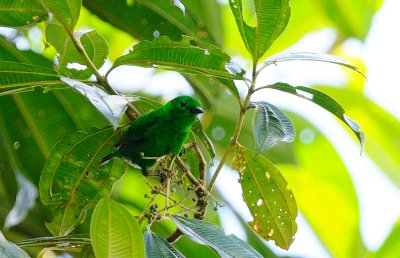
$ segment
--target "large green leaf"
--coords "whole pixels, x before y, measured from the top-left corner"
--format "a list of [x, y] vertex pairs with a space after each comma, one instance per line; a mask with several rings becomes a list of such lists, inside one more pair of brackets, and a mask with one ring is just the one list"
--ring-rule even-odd
[[225, 235], [223, 231], [219, 227], [214, 224], [205, 221], [194, 219], [177, 216], [173, 215], [172, 219], [176, 225], [180, 230], [184, 234], [190, 238], [194, 241], [211, 247], [215, 250], [223, 257], [263, 257], [258, 253], [250, 246], [245, 242], [233, 235]]
[[56, 72], [50, 69], [44, 67], [28, 64], [19, 63], [6, 61], [0, 61], [0, 96], [2, 95], [18, 93], [31, 90], [35, 87], [41, 86], [45, 86], [56, 85], [61, 83], [60, 79]]
[[210, 76], [232, 79], [243, 79], [244, 70], [235, 63], [231, 61], [231, 57], [212, 45], [209, 49], [204, 49], [196, 46], [195, 38], [185, 37], [179, 42], [173, 41], [167, 37], [159, 37], [151, 42], [149, 41], [143, 41], [135, 45], [129, 53], [116, 59], [112, 68], [122, 65], [133, 65], [145, 67], [158, 67], [172, 70], [184, 73], [195, 74], [202, 74]]
[[275, 244], [284, 249], [288, 249], [293, 242], [297, 227], [295, 220], [297, 216], [297, 206], [292, 191], [287, 188], [287, 182], [279, 171], [270, 161], [263, 157], [256, 155], [256, 153], [247, 149], [243, 146], [237, 145], [233, 167], [238, 170], [240, 177], [240, 182], [243, 192], [243, 197], [253, 217], [251, 224], [252, 228], [261, 236], [267, 240], [275, 240]]
[[328, 111], [337, 117], [341, 120], [354, 132], [358, 139], [361, 145], [361, 151], [363, 150], [364, 144], [364, 134], [360, 130], [360, 126], [354, 121], [350, 118], [345, 115], [345, 111], [334, 99], [320, 91], [310, 88], [302, 86], [297, 86], [295, 87], [285, 83], [278, 82], [274, 84], [264, 87], [282, 91], [305, 99], [310, 101], [314, 103]]
[[43, 4], [63, 26], [67, 29], [72, 32], [79, 18], [80, 11], [81, 7], [81, 0], [41, 0]]
[[53, 219], [47, 226], [52, 233], [59, 236], [66, 235], [74, 229], [83, 219], [87, 209], [93, 207], [102, 196], [109, 195], [113, 184], [121, 176], [125, 169], [125, 162], [117, 160], [105, 166], [100, 166], [100, 160], [105, 156], [110, 153], [118, 137], [119, 132], [113, 132], [113, 127], [106, 127], [102, 129], [92, 129], [89, 133], [81, 132], [77, 132], [70, 135], [56, 145], [51, 152], [44, 166], [40, 180], [39, 189], [41, 199], [44, 205], [49, 206], [53, 212]]
[[141, 230], [136, 220], [125, 207], [107, 197], [105, 197], [99, 201], [95, 209], [91, 220], [90, 231], [94, 253], [98, 257], [121, 258], [144, 257], [145, 253], [144, 242]]
[[294, 140], [295, 134], [294, 128], [291, 122], [287, 116], [283, 112], [273, 105], [266, 102], [261, 101], [254, 103], [258, 107], [254, 117], [253, 126], [253, 130], [255, 138], [256, 148], [256, 152], [262, 152], [267, 149], [271, 147], [277, 143], [281, 141], [286, 142], [290, 142]]
[[47, 10], [36, 0], [24, 0], [20, 1], [10, 0], [2, 0], [0, 3], [0, 26], [11, 27], [22, 27], [35, 25], [35, 24], [47, 19], [48, 15]]
[[[297, 134], [301, 136], [292, 143], [296, 157], [296, 165], [280, 164], [279, 167], [292, 189], [296, 196], [297, 204], [301, 213], [313, 230], [321, 243], [332, 257], [363, 257], [366, 248], [362, 240], [360, 230], [360, 212], [356, 192], [350, 175], [339, 155], [335, 149], [324, 135], [302, 117], [291, 114], [291, 119], [296, 124]], [[338, 241], [338, 235], [340, 235], [340, 241]]]
[[163, 238], [157, 234], [147, 231], [144, 233], [144, 237], [146, 249], [146, 258], [184, 258], [185, 256], [183, 255], [177, 250], [169, 243]]
[[105, 21], [128, 33], [136, 38], [143, 40], [153, 40], [156, 31], [161, 36], [167, 36], [175, 40], [180, 40], [183, 35], [197, 36], [203, 42], [221, 44], [221, 23], [218, 3], [214, 0], [194, 1], [181, 1], [185, 7], [185, 15], [168, 1], [162, 0], [146, 0], [138, 1], [114, 0], [112, 3], [107, 0], [96, 0], [98, 1], [83, 0], [85, 7]]
[[252, 54], [254, 63], [256, 63], [265, 53], [273, 43], [282, 33], [285, 29], [288, 23], [290, 16], [290, 11], [289, 0], [254, 0], [254, 5], [257, 22], [256, 27], [249, 26], [244, 19], [243, 14], [243, 9], [242, 0], [230, 0], [229, 4], [236, 21], [240, 33], [248, 51]]
[[341, 2], [334, 1], [328, 0], [319, 0], [311, 2], [318, 7], [321, 11], [339, 31], [343, 35], [348, 38], [355, 37], [363, 41], [367, 35], [371, 25], [375, 13], [379, 8], [383, 2], [383, 0], [369, 0], [371, 1], [356, 0]]
[[[46, 35], [48, 42], [54, 46], [58, 52], [57, 57], [58, 62], [57, 65], [57, 69], [60, 74], [74, 78], [86, 79], [90, 77], [93, 72], [88, 68], [85, 60], [76, 48], [68, 33], [64, 30], [61, 24], [53, 22], [47, 25], [46, 30]], [[104, 63], [108, 55], [108, 46], [103, 37], [94, 30], [88, 31], [80, 31], [74, 32], [77, 36], [90, 59], [96, 68], [100, 68]]]

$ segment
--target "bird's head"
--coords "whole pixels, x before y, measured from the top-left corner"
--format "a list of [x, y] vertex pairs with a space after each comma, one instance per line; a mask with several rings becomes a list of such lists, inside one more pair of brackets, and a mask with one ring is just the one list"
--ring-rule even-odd
[[169, 101], [166, 105], [167, 108], [171, 111], [174, 116], [188, 117], [195, 117], [199, 114], [203, 113], [204, 112], [200, 107], [201, 105], [199, 101], [189, 96], [179, 96]]

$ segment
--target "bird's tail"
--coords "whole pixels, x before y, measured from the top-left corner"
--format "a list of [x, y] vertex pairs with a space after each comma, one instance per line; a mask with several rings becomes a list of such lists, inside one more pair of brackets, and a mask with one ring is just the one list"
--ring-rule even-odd
[[101, 167], [102, 166], [109, 162], [110, 159], [114, 158], [116, 153], [110, 153], [110, 154], [106, 156], [103, 158], [102, 159], [100, 162]]

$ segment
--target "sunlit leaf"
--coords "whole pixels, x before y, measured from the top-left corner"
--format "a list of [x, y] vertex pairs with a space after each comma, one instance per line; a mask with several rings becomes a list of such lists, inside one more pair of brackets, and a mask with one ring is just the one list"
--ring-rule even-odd
[[244, 43], [246, 47], [253, 57], [254, 63], [256, 63], [264, 54], [278, 37], [279, 37], [286, 27], [289, 20], [291, 9], [290, 11], [289, 0], [272, 0], [254, 1], [254, 4], [257, 22], [256, 27], [249, 26], [244, 19], [243, 12], [242, 0], [230, 0], [229, 3]]
[[93, 247], [96, 257], [116, 257], [120, 258], [143, 257], [145, 253], [144, 242], [141, 230], [133, 215], [122, 205], [112, 200], [108, 196], [99, 201], [93, 213], [92, 220], [91, 218], [90, 233]]
[[293, 242], [297, 227], [295, 220], [297, 216], [297, 206], [292, 191], [287, 188], [287, 182], [277, 168], [269, 161], [264, 157], [256, 155], [256, 153], [237, 144], [233, 167], [238, 170], [240, 177], [240, 182], [243, 192], [243, 197], [253, 217], [251, 224], [252, 228], [262, 237], [267, 240], [275, 240], [275, 244], [284, 249], [288, 249]]
[[262, 152], [267, 149], [271, 147], [277, 143], [281, 141], [286, 142], [290, 142], [294, 140], [295, 135], [295, 131], [293, 126], [291, 122], [287, 116], [283, 112], [273, 105], [266, 102], [261, 101], [253, 103], [258, 107], [254, 117], [253, 126], [253, 130], [255, 138], [256, 148], [256, 152]]
[[31, 26], [42, 21], [46, 20], [48, 17], [48, 13], [46, 9], [40, 4], [40, 1], [32, 0], [17, 1], [13, 0], [4, 0], [0, 2], [0, 26], [11, 27], [20, 27]]
[[[86, 79], [91, 76], [92, 72], [88, 67], [86, 62], [81, 53], [76, 48], [67, 32], [63, 29], [61, 24], [54, 22], [48, 24], [46, 28], [46, 35], [48, 42], [56, 48], [57, 52], [57, 69], [60, 74], [75, 78]], [[80, 31], [74, 32], [84, 48], [88, 56], [96, 68], [100, 68], [104, 63], [108, 55], [108, 46], [103, 37], [94, 30], [87, 31]]]
[[50, 69], [44, 67], [28, 64], [19, 63], [6, 61], [0, 61], [0, 95], [12, 94], [18, 92], [18, 93], [31, 90], [35, 87], [42, 86], [46, 86], [58, 84], [61, 82], [57, 73]]
[[81, 132], [77, 132], [70, 135], [56, 145], [50, 153], [41, 175], [39, 187], [40, 196], [43, 204], [51, 208], [53, 212], [53, 219], [47, 226], [53, 235], [66, 235], [70, 232], [81, 222], [85, 215], [85, 211], [95, 205], [100, 198], [110, 193], [112, 185], [121, 176], [125, 169], [125, 162], [117, 160], [105, 166], [100, 166], [100, 160], [113, 150], [113, 145], [118, 139], [118, 132], [114, 132], [112, 127], [106, 127], [102, 129], [92, 129], [89, 133]]
[[[301, 116], [291, 114], [292, 121], [296, 124], [296, 128], [301, 136], [299, 140], [292, 143], [295, 152], [297, 163], [294, 165], [280, 164], [279, 168], [289, 183], [296, 196], [297, 204], [301, 213], [328, 252], [333, 257], [357, 257], [366, 250], [365, 244], [363, 242], [359, 228], [360, 226], [360, 210], [358, 197], [356, 193], [354, 184], [348, 170], [334, 147], [323, 134]], [[341, 235], [341, 241], [337, 241], [337, 235]], [[337, 223], [327, 223], [327, 221], [334, 221]], [[360, 160], [352, 160], [356, 163]]]
[[201, 48], [195, 45], [195, 39], [190, 37], [185, 37], [179, 42], [173, 41], [167, 37], [160, 37], [152, 41], [143, 41], [135, 45], [129, 53], [116, 59], [112, 68], [122, 65], [133, 65], [145, 67], [159, 67], [184, 73], [195, 74], [202, 74], [210, 76], [232, 79], [243, 79], [244, 70], [234, 63], [228, 55], [217, 48], [212, 46], [208, 49]]
[[360, 130], [360, 126], [354, 121], [345, 115], [344, 116], [345, 110], [336, 101], [329, 96], [320, 91], [310, 88], [302, 86], [297, 86], [295, 87], [288, 84], [279, 82], [265, 87], [278, 90], [306, 99], [314, 103], [328, 111], [337, 117], [345, 123], [354, 132], [358, 139], [361, 145], [361, 151], [363, 150], [364, 144], [364, 134]]
[[47, 9], [48, 11], [52, 13], [55, 18], [67, 29], [71, 31], [73, 31], [74, 28], [78, 20], [80, 12], [81, 6], [81, 0], [41, 0], [43, 4]]
[[331, 63], [343, 66], [353, 70], [359, 73], [365, 77], [365, 76], [359, 69], [359, 68], [336, 56], [328, 54], [322, 53], [300, 52], [295, 52], [291, 53], [283, 53], [277, 54], [268, 58], [263, 62], [263, 66], [260, 68], [259, 72], [266, 67], [272, 64], [276, 64], [281, 62], [296, 61], [311, 61]]
[[145, 231], [144, 236], [146, 255], [147, 258], [184, 258], [185, 256], [183, 255], [169, 243], [163, 238], [156, 234], [148, 231]]
[[16, 176], [18, 184], [18, 191], [15, 203], [13, 207], [7, 216], [4, 225], [4, 229], [8, 229], [13, 226], [17, 225], [27, 217], [29, 210], [33, 208], [35, 204], [36, 199], [38, 195], [38, 192], [35, 186], [26, 178], [22, 174], [17, 172]]
[[90, 86], [76, 80], [64, 77], [60, 79], [75, 89], [83, 95], [86, 96], [91, 103], [110, 121], [115, 129], [117, 128], [119, 119], [124, 113], [127, 107], [126, 105], [131, 101], [138, 99], [134, 97], [129, 98], [117, 95], [110, 95], [105, 92], [96, 86]]
[[211, 247], [216, 251], [223, 257], [263, 257], [257, 253], [254, 249], [245, 242], [233, 235], [225, 235], [222, 229], [214, 224], [205, 221], [194, 219], [177, 216], [173, 215], [172, 219], [176, 225], [180, 230], [184, 234], [190, 238], [194, 241]]

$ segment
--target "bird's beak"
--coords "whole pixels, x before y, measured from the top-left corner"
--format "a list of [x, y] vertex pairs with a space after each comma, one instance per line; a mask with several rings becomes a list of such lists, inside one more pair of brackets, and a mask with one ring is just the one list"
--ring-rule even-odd
[[200, 114], [205, 112], [201, 109], [202, 108], [197, 107], [195, 108], [190, 110], [190, 113], [195, 114]]

